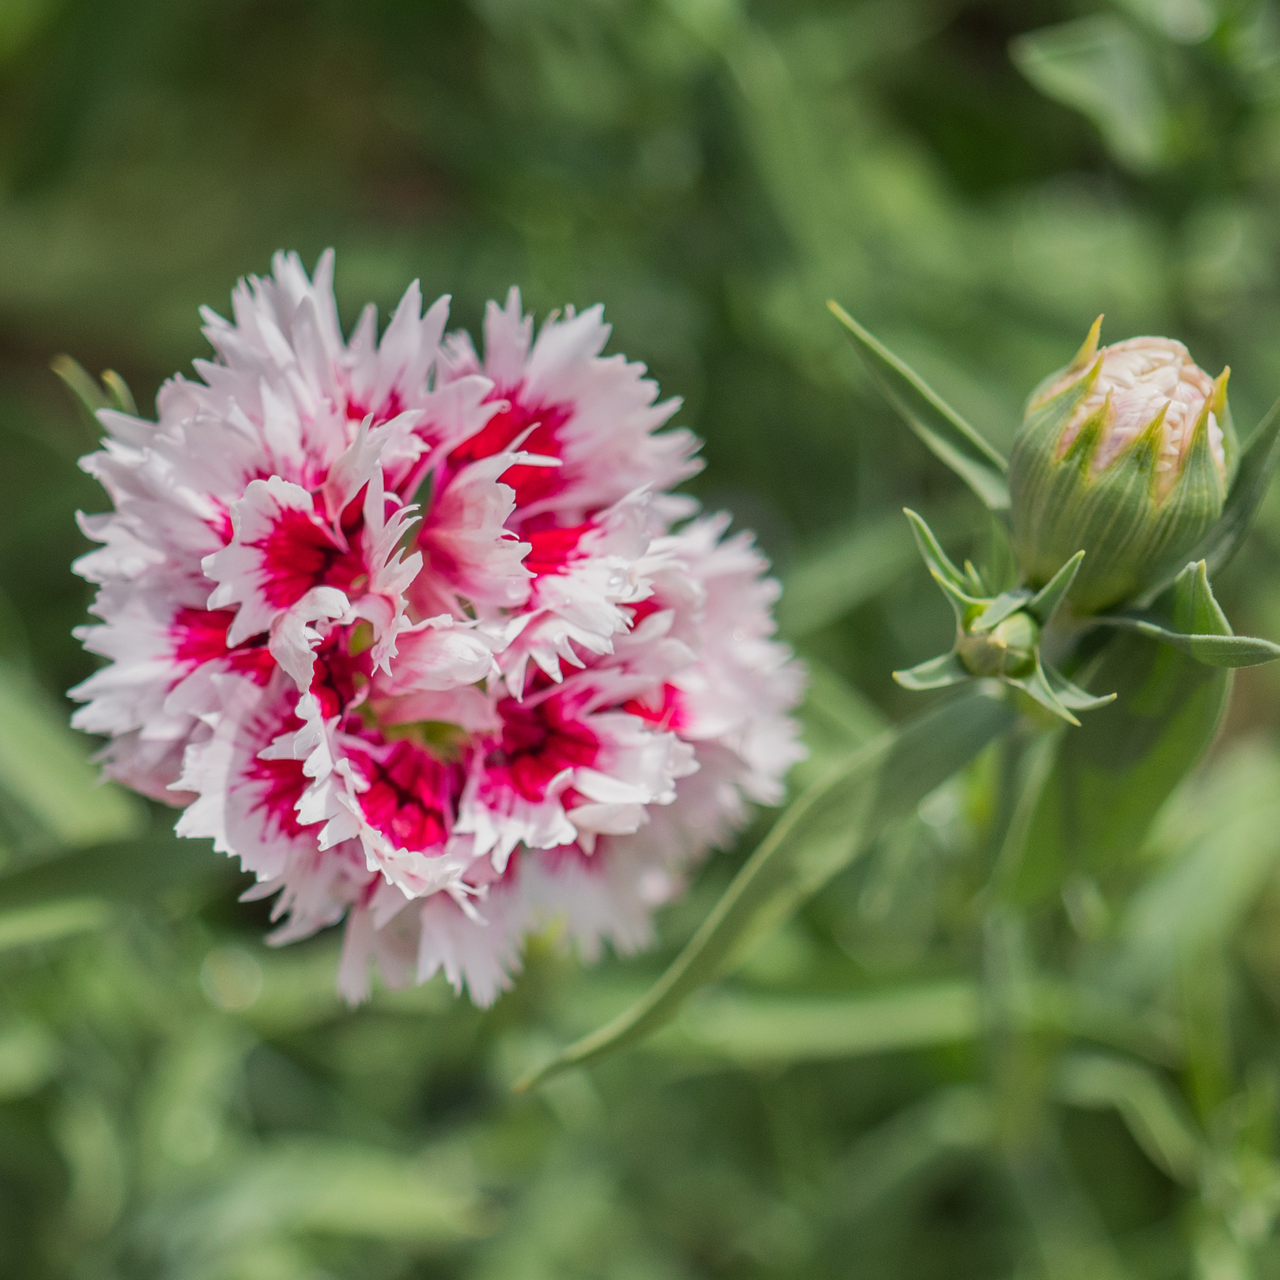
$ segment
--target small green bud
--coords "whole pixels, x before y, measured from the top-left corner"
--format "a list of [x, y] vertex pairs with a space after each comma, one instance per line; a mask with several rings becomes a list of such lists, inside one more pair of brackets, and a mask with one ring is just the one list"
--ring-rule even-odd
[[1215, 381], [1195, 365], [1183, 344], [1168, 338], [1138, 337], [1098, 350], [1101, 316], [1073, 361], [1039, 386], [1030, 399], [1022, 426], [1014, 442], [1009, 469], [1014, 546], [1025, 581], [1032, 589], [1042, 586], [1076, 550], [1087, 553], [1068, 597], [1069, 608], [1080, 617], [1135, 599], [1185, 563], [1188, 554], [1221, 516], [1238, 451], [1226, 398], [1227, 369]]
[[956, 617], [956, 639], [952, 651], [893, 674], [895, 681], [906, 688], [918, 691], [942, 688], [976, 678], [998, 678], [1020, 690], [1049, 711], [1072, 724], [1079, 724], [1074, 712], [1106, 705], [1115, 695], [1096, 697], [1081, 689], [1044, 661], [1040, 649], [1043, 629], [1052, 625], [1076, 578], [1085, 557], [1081, 551], [1069, 558], [1037, 592], [1022, 586], [990, 596], [979, 572], [967, 561], [963, 572], [950, 560], [926, 522], [914, 512], [907, 510], [919, 550], [934, 580], [946, 596]]
[[1038, 644], [1040, 640], [1040, 627], [1026, 612], [1018, 612], [1005, 619], [990, 631], [970, 631], [962, 628], [957, 640], [956, 653], [967, 672], [977, 677], [1007, 676], [1015, 679], [1028, 676], [1035, 670]]

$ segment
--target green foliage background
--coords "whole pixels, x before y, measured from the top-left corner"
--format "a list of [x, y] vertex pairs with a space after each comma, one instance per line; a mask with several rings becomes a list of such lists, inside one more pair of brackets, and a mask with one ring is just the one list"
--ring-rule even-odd
[[[327, 0], [0, 0], [0, 1276], [201, 1280], [860, 1278], [1280, 1276], [1280, 1168], [1274, 1160], [1280, 1036], [1280, 681], [1271, 667], [1243, 670], [1220, 742], [1142, 841], [1038, 867], [1037, 844], [996, 912], [999, 749], [929, 799], [650, 1042], [517, 1097], [512, 1080], [641, 992], [698, 924], [769, 821], [711, 862], [686, 900], [663, 914], [658, 952], [585, 971], [550, 938], [536, 942], [515, 992], [479, 1013], [438, 982], [348, 1011], [334, 997], [335, 937], [268, 952], [261, 906], [238, 906], [235, 868], [169, 833], [173, 817], [93, 781], [60, 693], [92, 668], [69, 634], [89, 596], [66, 566], [84, 548], [71, 516], [104, 500], [74, 464], [95, 438], [46, 369], [57, 350], [124, 374], [145, 407], [162, 379], [204, 351], [195, 313], [282, 247], [338, 250], [338, 297], [348, 320], [369, 296], [387, 310], [415, 275], [468, 326], [515, 281], [535, 312], [604, 301], [618, 349], [647, 362], [707, 444], [697, 495], [757, 530], [787, 586], [779, 618], [814, 673], [802, 782], [917, 704], [888, 674], [947, 648], [951, 618], [916, 559], [900, 507], [921, 509], [955, 550], [982, 553], [985, 515], [884, 407], [823, 303], [835, 296], [1003, 446], [1032, 384], [1067, 360], [1100, 310], [1109, 336], [1176, 334], [1211, 372], [1230, 362], [1235, 420], [1247, 433], [1280, 389], [1280, 14], [1261, 0]], [[1280, 638], [1280, 506], [1274, 503], [1217, 590], [1238, 630]]]

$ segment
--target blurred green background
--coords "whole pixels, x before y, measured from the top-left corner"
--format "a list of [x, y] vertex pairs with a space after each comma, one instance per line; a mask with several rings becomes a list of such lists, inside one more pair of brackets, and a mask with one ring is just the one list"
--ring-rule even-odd
[[[530, 1062], [624, 1006], [688, 937], [769, 820], [711, 862], [687, 900], [662, 914], [658, 952], [584, 971], [550, 939], [536, 942], [516, 991], [479, 1013], [438, 982], [348, 1012], [333, 996], [336, 937], [268, 952], [261, 904], [238, 906], [232, 866], [168, 835], [174, 816], [90, 783], [89, 748], [67, 730], [64, 691], [93, 667], [70, 635], [90, 596], [67, 566], [84, 547], [72, 515], [105, 503], [75, 464], [96, 437], [47, 368], [57, 351], [125, 376], [146, 411], [161, 380], [206, 351], [195, 314], [280, 248], [337, 249], [339, 301], [348, 323], [369, 297], [387, 314], [409, 280], [454, 297], [454, 323], [476, 327], [485, 301], [518, 282], [532, 311], [604, 302], [617, 349], [646, 362], [708, 444], [695, 493], [757, 531], [786, 585], [781, 629], [812, 666], [807, 779], [882, 723], [917, 709], [888, 674], [946, 648], [952, 622], [915, 557], [900, 507], [917, 506], [958, 549], [982, 547], [985, 516], [878, 400], [824, 303], [835, 296], [1002, 445], [1032, 384], [1068, 359], [1099, 311], [1111, 341], [1141, 332], [1177, 335], [1211, 373], [1230, 362], [1235, 420], [1246, 435], [1280, 389], [1280, 13], [1257, 0], [311, 0], [0, 0], [0, 1276], [198, 1280], [936, 1278], [1245, 1276], [1224, 1240], [1243, 1241], [1257, 1275], [1280, 1275], [1274, 1105], [1280, 1032], [1280, 681], [1269, 667], [1242, 672], [1227, 729], [1206, 766], [1122, 867], [1082, 868], [1063, 900], [1026, 907], [1042, 960], [1098, 980], [1113, 1002], [1082, 1010], [1032, 982], [1030, 1076], [1059, 1064], [1043, 1169], [1002, 1159], [974, 968], [987, 765], [943, 790], [650, 1044], [521, 1097], [509, 1085]], [[1218, 591], [1239, 630], [1280, 638], [1280, 510], [1273, 506]], [[1128, 1038], [1159, 1066], [1139, 1079], [1106, 1055], [1054, 1058], [1063, 1043], [1115, 1046]], [[1191, 1170], [1174, 1122], [1185, 1093], [1217, 1154]]]

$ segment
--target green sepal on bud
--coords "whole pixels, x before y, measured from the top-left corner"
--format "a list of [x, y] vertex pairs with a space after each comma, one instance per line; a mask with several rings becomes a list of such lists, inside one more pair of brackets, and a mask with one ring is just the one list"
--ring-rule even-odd
[[894, 674], [895, 681], [914, 692], [939, 688], [973, 679], [994, 678], [1021, 690], [1048, 711], [1074, 725], [1080, 724], [1074, 713], [1108, 704], [1115, 696], [1096, 697], [1079, 688], [1042, 659], [1041, 636], [1069, 595], [1086, 555], [1076, 551], [1038, 591], [1023, 587], [989, 596], [977, 570], [968, 562], [962, 572], [951, 562], [924, 520], [916, 512], [906, 510], [919, 550], [933, 578], [950, 601], [956, 618], [956, 642], [951, 652]]
[[1182, 345], [1167, 339], [1133, 339], [1099, 351], [1100, 316], [1073, 361], [1033, 392], [1010, 458], [1011, 511], [1015, 554], [1027, 584], [1045, 583], [1067, 558], [1082, 548], [1088, 554], [1069, 595], [1074, 615], [1087, 616], [1136, 599], [1154, 585], [1168, 580], [1219, 520], [1234, 473], [1237, 451], [1226, 394], [1229, 369], [1212, 381], [1193, 364]]

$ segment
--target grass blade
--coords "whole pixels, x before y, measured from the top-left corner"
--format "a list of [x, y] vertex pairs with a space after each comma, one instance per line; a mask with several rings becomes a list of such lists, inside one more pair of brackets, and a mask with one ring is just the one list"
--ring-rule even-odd
[[66, 727], [65, 720], [26, 679], [12, 669], [0, 666], [0, 788], [6, 799], [26, 810], [55, 841], [68, 844], [84, 844], [125, 837], [143, 828], [146, 812], [140, 802], [113, 784], [101, 785], [98, 770], [87, 758], [86, 743]]

